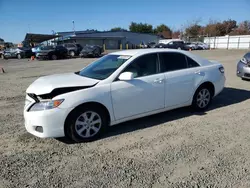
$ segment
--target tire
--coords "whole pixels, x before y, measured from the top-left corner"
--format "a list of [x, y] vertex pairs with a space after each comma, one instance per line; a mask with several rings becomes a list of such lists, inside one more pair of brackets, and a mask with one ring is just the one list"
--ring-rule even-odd
[[22, 58], [21, 54], [17, 54], [17, 58], [20, 59]]
[[211, 103], [213, 95], [212, 92], [211, 88], [207, 86], [203, 86], [199, 87], [195, 93], [195, 94], [193, 98], [192, 107], [197, 111], [203, 111], [207, 109]]
[[[65, 136], [69, 138], [75, 142], [79, 143], [80, 142], [88, 142], [93, 141], [99, 138], [105, 131], [108, 125], [108, 119], [107, 115], [103, 109], [97, 106], [93, 105], [90, 106], [85, 106], [77, 108], [70, 114], [65, 123]], [[96, 124], [91, 123], [96, 121]]]
[[51, 56], [52, 61], [53, 60], [57, 60], [57, 56], [54, 54], [52, 55]]
[[70, 51], [69, 53], [71, 58], [75, 57], [75, 52], [74, 51]]

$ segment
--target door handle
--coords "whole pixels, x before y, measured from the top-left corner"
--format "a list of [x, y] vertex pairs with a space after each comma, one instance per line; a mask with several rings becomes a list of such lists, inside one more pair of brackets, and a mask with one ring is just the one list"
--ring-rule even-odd
[[164, 79], [162, 78], [158, 78], [154, 80], [154, 83], [163, 83]]
[[199, 70], [200, 71], [196, 71], [195, 74], [197, 74], [201, 76], [204, 76], [205, 74], [206, 73], [202, 72]]

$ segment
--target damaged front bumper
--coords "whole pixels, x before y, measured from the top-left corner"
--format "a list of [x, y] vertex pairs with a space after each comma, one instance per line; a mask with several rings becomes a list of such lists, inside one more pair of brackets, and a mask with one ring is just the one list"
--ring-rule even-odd
[[35, 111], [29, 111], [29, 110], [37, 101], [27, 95], [26, 98], [24, 110], [24, 113], [25, 127], [28, 132], [38, 137], [44, 138], [53, 137], [63, 137], [65, 136], [64, 129], [64, 124], [67, 116], [70, 112], [73, 109], [69, 108], [65, 109], [66, 108], [59, 108], [59, 107], [47, 110]]

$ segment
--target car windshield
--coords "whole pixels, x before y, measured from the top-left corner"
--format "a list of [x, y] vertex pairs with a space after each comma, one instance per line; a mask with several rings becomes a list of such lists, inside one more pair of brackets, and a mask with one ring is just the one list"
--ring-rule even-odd
[[107, 78], [114, 72], [124, 63], [132, 56], [114, 55], [107, 55], [94, 62], [85, 68], [81, 70], [78, 74], [82, 76], [100, 80], [103, 80]]

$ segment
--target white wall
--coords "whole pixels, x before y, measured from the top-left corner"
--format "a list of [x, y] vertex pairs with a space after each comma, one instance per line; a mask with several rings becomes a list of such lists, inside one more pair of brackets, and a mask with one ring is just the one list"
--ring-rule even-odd
[[211, 49], [212, 48], [227, 49], [250, 49], [250, 35], [241, 35], [237, 36], [223, 36], [209, 37], [205, 37], [204, 39], [204, 43], [210, 44]]

